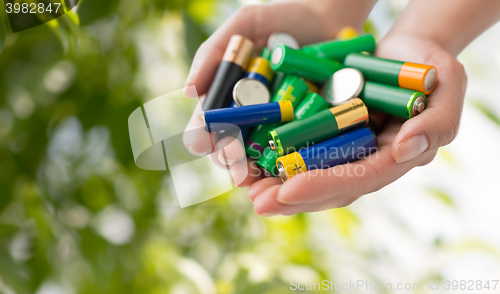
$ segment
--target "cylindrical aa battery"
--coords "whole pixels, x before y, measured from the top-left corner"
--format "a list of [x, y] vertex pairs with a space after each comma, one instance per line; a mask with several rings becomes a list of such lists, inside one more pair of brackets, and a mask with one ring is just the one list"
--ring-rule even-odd
[[378, 58], [367, 54], [352, 53], [347, 56], [345, 60], [345, 66], [359, 69], [367, 80], [391, 85], [422, 92], [427, 95], [433, 91], [436, 85], [438, 73], [436, 67], [429, 65], [420, 64], [400, 61]]
[[[320, 111], [328, 108], [328, 104], [325, 99], [316, 93], [310, 93], [306, 95], [306, 96], [295, 110], [294, 114], [296, 120], [304, 119], [311, 116]], [[278, 176], [276, 164], [277, 154], [268, 147], [264, 151], [263, 155], [257, 160], [256, 165], [265, 170], [269, 175]]]
[[237, 106], [242, 106], [266, 103], [270, 103], [270, 94], [268, 88], [264, 84], [257, 80], [246, 78], [244, 78], [237, 82], [233, 90], [233, 99]]
[[323, 110], [328, 109], [329, 105], [323, 97], [317, 93], [311, 92], [305, 96], [301, 103], [295, 109], [295, 119], [300, 120], [308, 117]]
[[270, 91], [273, 96], [277, 93], [280, 87], [287, 75], [285, 73], [281, 72], [275, 72], [273, 80], [270, 86]]
[[260, 156], [256, 162], [256, 165], [262, 169], [266, 175], [267, 176], [272, 176], [276, 177], [278, 176], [278, 172], [276, 164], [277, 157], [274, 151], [272, 151], [268, 146], [264, 151], [262, 155], [263, 156]]
[[377, 150], [378, 141], [375, 134], [371, 128], [363, 127], [344, 134], [290, 154], [284, 156], [277, 159], [277, 167], [279, 175], [283, 182], [292, 177], [300, 173], [316, 169], [324, 169], [354, 161], [362, 158]]
[[245, 76], [245, 78], [253, 79], [258, 80], [263, 83], [268, 88], [273, 78], [274, 72], [271, 68], [269, 60], [261, 57], [257, 57], [253, 59]]
[[254, 45], [252, 41], [240, 35], [233, 35], [230, 40], [217, 72], [207, 93], [206, 98], [202, 106], [203, 110], [207, 110], [228, 107], [232, 104], [232, 93], [234, 85], [245, 75], [245, 70], [254, 51]]
[[338, 39], [304, 46], [301, 50], [306, 53], [322, 58], [326, 58], [340, 62], [343, 62], [347, 55], [354, 52], [367, 52], [374, 53], [376, 44], [373, 36], [369, 34], [365, 34], [353, 38], [343, 39]]
[[347, 27], [344, 27], [338, 32], [336, 37], [339, 39], [344, 40], [356, 37], [357, 35], [358, 37], [358, 31], [354, 28], [349, 26], [345, 26]]
[[407, 119], [414, 117], [424, 110], [427, 102], [425, 94], [417, 91], [371, 82], [365, 82], [364, 88], [360, 96], [368, 108], [378, 110], [391, 115]]
[[[291, 75], [287, 75], [274, 95], [271, 101], [276, 102], [291, 101], [295, 110], [309, 89], [307, 83], [302, 79], [296, 76]], [[273, 129], [281, 125], [281, 123], [277, 123], [275, 124], [265, 124], [255, 127], [245, 145], [245, 149], [248, 156], [255, 159], [259, 158], [263, 153], [265, 148], [268, 146], [268, 132]]]
[[319, 93], [320, 90], [318, 86], [312, 82], [307, 80], [305, 80], [306, 84], [308, 85], [309, 89], [307, 93], [307, 94], [310, 93]]
[[328, 79], [332, 74], [345, 67], [335, 61], [317, 57], [299, 50], [295, 50], [283, 45], [279, 45], [272, 51], [271, 60], [271, 68], [276, 71], [280, 71], [302, 77], [312, 81], [322, 83]]
[[310, 145], [318, 143], [360, 126], [367, 124], [369, 120], [368, 111], [364, 103], [358, 97], [347, 101], [341, 105], [324, 110], [305, 119], [299, 120], [279, 127], [269, 132], [269, 144], [272, 150], [276, 151], [278, 156], [282, 156], [289, 153], [294, 152], [300, 148]]
[[[270, 103], [270, 96], [269, 89], [262, 83], [260, 81], [246, 78], [243, 78], [237, 82], [233, 90], [233, 102], [231, 106], [232, 107], [244, 106], [249, 105], [266, 103]], [[241, 128], [242, 139], [246, 140], [251, 131], [251, 126], [246, 128]]]
[[285, 101], [283, 102], [276, 102], [259, 104], [229, 108], [208, 110], [204, 112], [205, 131], [209, 132], [213, 131], [224, 130], [227, 126], [226, 124], [238, 125], [240, 128], [253, 126], [261, 124], [267, 124], [281, 122], [287, 122], [294, 119], [293, 106], [291, 101]]
[[269, 60], [270, 58], [271, 51], [270, 51], [268, 47], [264, 47], [261, 51], [260, 53], [260, 57], [264, 58]]
[[271, 34], [268, 39], [267, 46], [271, 51], [278, 46], [282, 44], [287, 46], [293, 49], [300, 49], [298, 42], [295, 38], [295, 37], [288, 33], [284, 32], [276, 32], [272, 34]]

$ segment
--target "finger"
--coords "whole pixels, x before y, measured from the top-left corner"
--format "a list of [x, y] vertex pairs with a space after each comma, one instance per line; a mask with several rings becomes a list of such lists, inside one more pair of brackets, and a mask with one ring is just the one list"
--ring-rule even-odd
[[[313, 212], [320, 211], [333, 207], [326, 201], [319, 203], [304, 203], [296, 205], [289, 205], [281, 203], [277, 201], [277, 196], [280, 190], [280, 185], [276, 185], [270, 187], [262, 192], [255, 198], [254, 203], [254, 211], [258, 214], [262, 216], [267, 217], [279, 215], [291, 215], [304, 212]], [[343, 199], [342, 206], [345, 206], [353, 202], [355, 200], [347, 199]]]
[[231, 177], [232, 182], [235, 186], [240, 187], [245, 187], [249, 186], [265, 177], [264, 176], [263, 172], [256, 166], [254, 161], [249, 159], [243, 160], [231, 166], [227, 166], [221, 163], [218, 158], [217, 153], [213, 153], [209, 155], [209, 156], [213, 164], [218, 168], [222, 169], [227, 170]]
[[284, 183], [280, 189], [276, 200], [280, 203], [292, 205], [316, 203], [318, 205], [323, 205], [325, 200], [330, 207], [339, 207], [340, 204], [350, 203], [346, 200], [353, 200], [362, 195], [376, 191], [400, 177], [415, 166], [423, 164], [431, 160], [435, 155], [435, 151], [430, 151], [417, 159], [400, 164], [397, 164], [392, 157], [391, 152], [391, 143], [399, 127], [399, 124], [391, 124], [386, 132], [382, 133], [379, 137], [380, 146], [377, 152], [371, 154], [361, 160], [352, 163], [346, 164], [323, 170], [319, 169], [306, 172], [293, 177]]
[[[209, 88], [232, 35], [237, 34], [252, 38], [251, 33], [252, 26], [248, 25], [253, 21], [255, 9], [249, 8], [242, 8], [234, 14], [208, 39], [200, 46], [195, 55], [190, 71], [184, 87], [195, 86], [198, 94], [206, 94]], [[186, 97], [189, 94], [185, 93]]]
[[215, 149], [217, 153], [217, 157], [220, 163], [231, 166], [238, 162], [242, 161], [246, 156], [244, 148], [241, 141], [236, 138], [232, 136], [228, 136], [219, 140], [215, 145]]
[[[247, 159], [246, 161], [242, 161], [232, 166], [231, 167], [231, 173], [233, 178], [233, 182], [236, 186], [241, 187], [247, 187], [264, 178], [263, 172], [257, 166], [253, 160]], [[245, 164], [241, 163], [245, 162]]]
[[265, 190], [273, 186], [279, 185], [283, 184], [279, 178], [271, 177], [270, 178], [266, 178], [256, 182], [251, 185], [248, 192], [249, 198], [252, 202], [254, 201], [257, 196], [258, 195]]
[[404, 123], [400, 131], [396, 137], [392, 145], [392, 155], [398, 163], [406, 162], [415, 158], [427, 150], [432, 150], [448, 144], [452, 142], [458, 132], [467, 82], [465, 71], [462, 65], [454, 58], [444, 53], [436, 54], [430, 62], [434, 62], [439, 72], [438, 85], [435, 90], [428, 98], [427, 108], [419, 115], [410, 119]]
[[278, 192], [281, 186], [276, 185], [270, 187], [259, 194], [257, 198], [255, 198], [254, 203], [254, 211], [258, 214], [262, 216], [267, 217], [278, 215], [282, 215], [287, 214], [289, 215], [294, 214], [295, 207], [291, 206], [282, 204], [275, 201]]
[[222, 58], [228, 43], [232, 35], [237, 34], [243, 35], [253, 41], [258, 51], [266, 45], [268, 37], [274, 32], [281, 31], [292, 33], [299, 43], [303, 45], [320, 41], [330, 34], [326, 27], [319, 22], [311, 22], [307, 25], [294, 21], [297, 19], [314, 19], [318, 16], [306, 6], [298, 3], [291, 2], [287, 4], [287, 13], [286, 17], [276, 17], [276, 13], [283, 13], [283, 3], [272, 3], [260, 5], [253, 5], [245, 6], [240, 9], [234, 14], [204, 43], [200, 47], [196, 54], [189, 74], [185, 86], [186, 87], [194, 85], [200, 95], [205, 94], [208, 90]]
[[255, 161], [246, 158], [230, 166], [228, 166], [220, 161], [218, 157], [218, 152], [214, 152], [209, 155], [211, 160], [213, 164], [220, 168], [228, 170], [231, 176], [233, 184], [238, 187], [245, 187], [249, 186], [265, 177], [262, 171], [255, 163]]
[[214, 150], [214, 142], [217, 142], [218, 136], [217, 132], [210, 133], [205, 131], [204, 124], [200, 114], [201, 112], [201, 103], [199, 103], [194, 111], [192, 116], [189, 122], [183, 135], [183, 140], [184, 144], [191, 154], [199, 156], [205, 156], [210, 153]]

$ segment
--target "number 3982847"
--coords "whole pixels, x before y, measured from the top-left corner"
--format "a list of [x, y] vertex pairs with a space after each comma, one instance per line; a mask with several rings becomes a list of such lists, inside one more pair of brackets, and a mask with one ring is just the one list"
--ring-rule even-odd
[[21, 3], [23, 4], [17, 3], [6, 3], [5, 5], [6, 7], [6, 11], [8, 14], [13, 13], [55, 13], [57, 14], [60, 8], [61, 4], [62, 3], [49, 3], [46, 7], [44, 3]]

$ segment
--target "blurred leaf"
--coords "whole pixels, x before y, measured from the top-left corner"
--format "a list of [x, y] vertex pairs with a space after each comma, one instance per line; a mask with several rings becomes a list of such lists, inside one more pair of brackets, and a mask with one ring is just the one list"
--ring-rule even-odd
[[80, 27], [79, 26], [79, 19], [77, 14], [73, 11], [70, 11], [62, 16], [54, 20], [49, 22], [49, 26], [58, 38], [63, 46], [65, 53], [74, 52], [76, 48], [79, 38]]
[[80, 20], [80, 24], [83, 26], [89, 25], [112, 14], [117, 6], [121, 0], [108, 0], [104, 1], [100, 0], [83, 0], [79, 5], [78, 9], [78, 13]]
[[73, 9], [79, 2], [79, 0], [66, 0], [62, 2], [65, 7], [65, 11], [69, 11]]
[[192, 0], [188, 2], [187, 13], [192, 17], [194, 21], [200, 24], [202, 23], [206, 23], [209, 19], [214, 17], [217, 11], [216, 6], [218, 5], [218, 1], [208, 0]]
[[348, 208], [344, 207], [345, 208], [340, 208], [332, 210], [332, 216], [333, 222], [335, 226], [344, 237], [349, 238], [353, 229], [359, 225], [360, 221], [358, 217]]
[[440, 189], [436, 188], [432, 188], [428, 189], [429, 193], [437, 199], [446, 205], [453, 208], [456, 208], [456, 206], [451, 196], [446, 192]]
[[18, 228], [15, 226], [10, 224], [6, 224], [0, 223], [0, 238], [6, 238], [12, 235], [17, 232]]
[[480, 101], [477, 100], [472, 102], [473, 106], [477, 109], [498, 126], [500, 126], [500, 117], [492, 111], [491, 112], [491, 108], [487, 106], [487, 105]]
[[469, 239], [471, 240], [466, 240], [459, 244], [458, 245], [458, 249], [461, 251], [477, 251], [490, 253], [497, 256], [500, 256], [500, 253], [496, 247], [483, 241], [479, 240]]
[[450, 153], [446, 147], [443, 147], [438, 149], [438, 153], [441, 158], [442, 158], [451, 165], [455, 167], [458, 167], [458, 162], [451, 152]]
[[373, 23], [369, 18], [365, 23], [364, 27], [363, 28], [363, 32], [365, 32], [371, 34], [376, 39], [374, 40], [379, 40], [378, 32], [375, 25]]
[[197, 51], [199, 47], [208, 37], [201, 29], [198, 24], [194, 21], [190, 15], [183, 11], [182, 15], [184, 24], [184, 32], [185, 36], [184, 38], [187, 54], [189, 59], [188, 62], [190, 63], [192, 62]]
[[[0, 13], [0, 53], [1, 53], [4, 46], [7, 33], [7, 28], [4, 22], [5, 20], [3, 11], [1, 12]], [[1, 9], [3, 9], [3, 5], [2, 7]]]

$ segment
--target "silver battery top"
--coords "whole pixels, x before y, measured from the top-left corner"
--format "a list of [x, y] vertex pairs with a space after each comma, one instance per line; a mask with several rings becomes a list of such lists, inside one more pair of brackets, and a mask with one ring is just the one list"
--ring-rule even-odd
[[427, 92], [431, 91], [434, 87], [437, 81], [437, 74], [436, 70], [433, 69], [429, 71], [425, 78], [425, 88]]
[[296, 39], [291, 35], [287, 33], [281, 32], [276, 32], [272, 34], [269, 36], [267, 45], [269, 50], [271, 51], [276, 47], [281, 44], [283, 44], [293, 49], [300, 49], [300, 47]]
[[233, 99], [237, 106], [242, 106], [266, 103], [270, 102], [270, 93], [267, 87], [261, 82], [253, 79], [243, 78], [234, 85], [233, 92]]
[[323, 94], [325, 99], [332, 105], [337, 105], [344, 102], [349, 99], [357, 97], [361, 92], [363, 88], [364, 82], [364, 78], [362, 74], [359, 70], [352, 68], [345, 68], [334, 73], [325, 83], [323, 87]]

